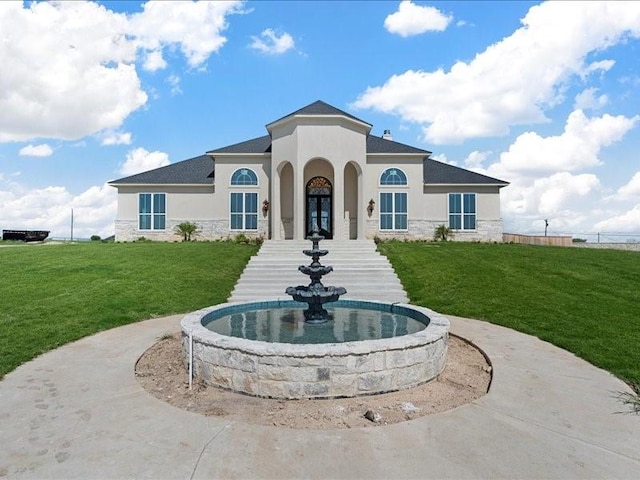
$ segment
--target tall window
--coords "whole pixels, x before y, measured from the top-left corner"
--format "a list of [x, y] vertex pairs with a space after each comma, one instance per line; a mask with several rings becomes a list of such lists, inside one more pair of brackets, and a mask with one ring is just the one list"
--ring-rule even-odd
[[449, 193], [449, 227], [454, 230], [476, 230], [476, 193]]
[[162, 193], [139, 193], [139, 230], [165, 230], [166, 220], [166, 194]]
[[407, 230], [407, 192], [380, 192], [380, 230]]
[[[258, 192], [237, 191], [230, 194], [230, 230], [257, 230], [258, 226]], [[258, 179], [256, 174], [252, 169], [246, 168], [239, 168], [233, 172], [230, 181], [231, 186], [249, 187], [258, 185]]]
[[252, 170], [247, 168], [240, 168], [233, 173], [231, 177], [231, 185], [235, 186], [258, 185], [258, 181], [256, 173]]
[[[387, 191], [381, 191], [380, 194], [379, 210], [380, 214], [380, 230], [407, 230], [407, 192]], [[394, 187], [407, 186], [407, 178], [405, 173], [401, 170], [397, 168], [389, 168], [382, 172], [380, 179], [380, 186]]]
[[230, 199], [230, 226], [231, 230], [257, 230], [258, 220], [258, 196], [257, 192], [232, 192]]

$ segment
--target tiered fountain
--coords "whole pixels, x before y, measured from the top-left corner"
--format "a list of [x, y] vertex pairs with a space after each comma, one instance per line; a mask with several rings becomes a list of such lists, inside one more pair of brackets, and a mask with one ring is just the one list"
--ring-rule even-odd
[[443, 316], [423, 307], [361, 300], [338, 300], [347, 290], [342, 287], [325, 287], [320, 279], [332, 271], [332, 267], [321, 265], [319, 259], [329, 253], [318, 246], [323, 237], [315, 230], [310, 237], [313, 249], [302, 251], [313, 260], [309, 266], [300, 266], [299, 271], [309, 276], [312, 282], [307, 286], [289, 287], [285, 290], [294, 300], [277, 299], [247, 303], [228, 303], [207, 308], [185, 316], [181, 323], [183, 335], [183, 353], [186, 365], [191, 364], [197, 379], [206, 384], [256, 396], [285, 399], [352, 397], [410, 388], [432, 380], [441, 373], [446, 364], [449, 323]]
[[324, 286], [321, 282], [323, 276], [333, 271], [333, 267], [329, 266], [324, 266], [319, 262], [320, 257], [328, 255], [328, 250], [319, 250], [319, 241], [325, 238], [319, 234], [319, 228], [315, 225], [312, 234], [309, 238], [312, 242], [312, 250], [303, 250], [304, 254], [312, 258], [312, 263], [308, 266], [301, 266], [297, 269], [304, 274], [310, 276], [311, 282], [308, 286], [287, 287], [286, 292], [288, 295], [292, 296], [295, 301], [308, 304], [308, 309], [304, 311], [305, 321], [310, 324], [318, 324], [328, 322], [328, 312], [323, 306], [325, 303], [336, 302], [340, 296], [346, 293], [346, 289], [343, 287]]

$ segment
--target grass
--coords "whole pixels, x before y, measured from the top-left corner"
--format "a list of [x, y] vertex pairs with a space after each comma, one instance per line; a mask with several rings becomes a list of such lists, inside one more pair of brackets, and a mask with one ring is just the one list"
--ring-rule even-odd
[[409, 295], [411, 302], [443, 313], [484, 320], [539, 337], [571, 352], [595, 365], [608, 370], [635, 388], [640, 384], [640, 253], [612, 250], [599, 250], [502, 244], [385, 242], [379, 245], [379, 250], [388, 256]]
[[142, 243], [88, 243], [0, 248], [0, 298], [2, 302], [0, 317], [0, 378], [27, 360], [56, 347], [99, 331], [157, 316], [187, 312], [225, 301], [248, 260], [257, 250], [257, 246], [226, 242]]
[[[391, 260], [412, 302], [448, 314], [485, 320], [536, 336], [574, 353], [595, 365], [610, 371], [637, 389], [640, 382], [640, 253], [634, 252], [496, 244], [383, 242], [378, 247]], [[157, 316], [187, 312], [226, 301], [248, 258], [257, 251], [256, 245], [230, 242], [140, 243], [86, 243], [0, 249], [0, 297], [3, 307], [0, 311], [0, 378], [24, 362], [46, 351], [95, 332]]]

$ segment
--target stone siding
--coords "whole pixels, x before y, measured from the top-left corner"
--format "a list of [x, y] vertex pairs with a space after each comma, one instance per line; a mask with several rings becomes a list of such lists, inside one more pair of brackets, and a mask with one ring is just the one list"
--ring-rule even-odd
[[[437, 227], [444, 223], [440, 221], [436, 221], [412, 219], [408, 219], [408, 231], [404, 232], [394, 231], [383, 231], [379, 230], [378, 219], [368, 219], [365, 226], [366, 230], [366, 238], [372, 238], [377, 237], [385, 240], [389, 239], [408, 240], [432, 240]], [[451, 240], [456, 241], [500, 242], [502, 242], [503, 228], [502, 220], [477, 220], [477, 229], [473, 231], [455, 231]]]
[[166, 229], [161, 231], [142, 231], [137, 229], [138, 225], [137, 220], [115, 220], [115, 241], [124, 242], [136, 241], [142, 237], [149, 240], [156, 241], [170, 241], [174, 242], [181, 241], [181, 236], [175, 232], [175, 227], [181, 223], [186, 222], [195, 222], [198, 227], [198, 233], [191, 239], [200, 240], [213, 240], [231, 238], [241, 233], [248, 237], [259, 237], [268, 238], [268, 233], [269, 225], [268, 218], [259, 218], [258, 223], [258, 231], [229, 231], [229, 220], [203, 220], [183, 219], [167, 219], [166, 224]]

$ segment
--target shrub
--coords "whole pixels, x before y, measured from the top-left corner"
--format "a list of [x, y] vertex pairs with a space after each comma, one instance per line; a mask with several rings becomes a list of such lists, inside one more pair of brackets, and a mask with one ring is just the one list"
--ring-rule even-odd
[[446, 241], [453, 237], [453, 233], [450, 228], [446, 227], [444, 224], [440, 224], [435, 230], [434, 235], [434, 240], [437, 241]]
[[175, 226], [175, 233], [182, 236], [184, 241], [192, 241], [192, 235], [196, 235], [198, 232], [198, 225], [194, 222], [183, 222]]
[[91, 241], [100, 241], [101, 239], [102, 238], [98, 235], [92, 235], [90, 238]]

